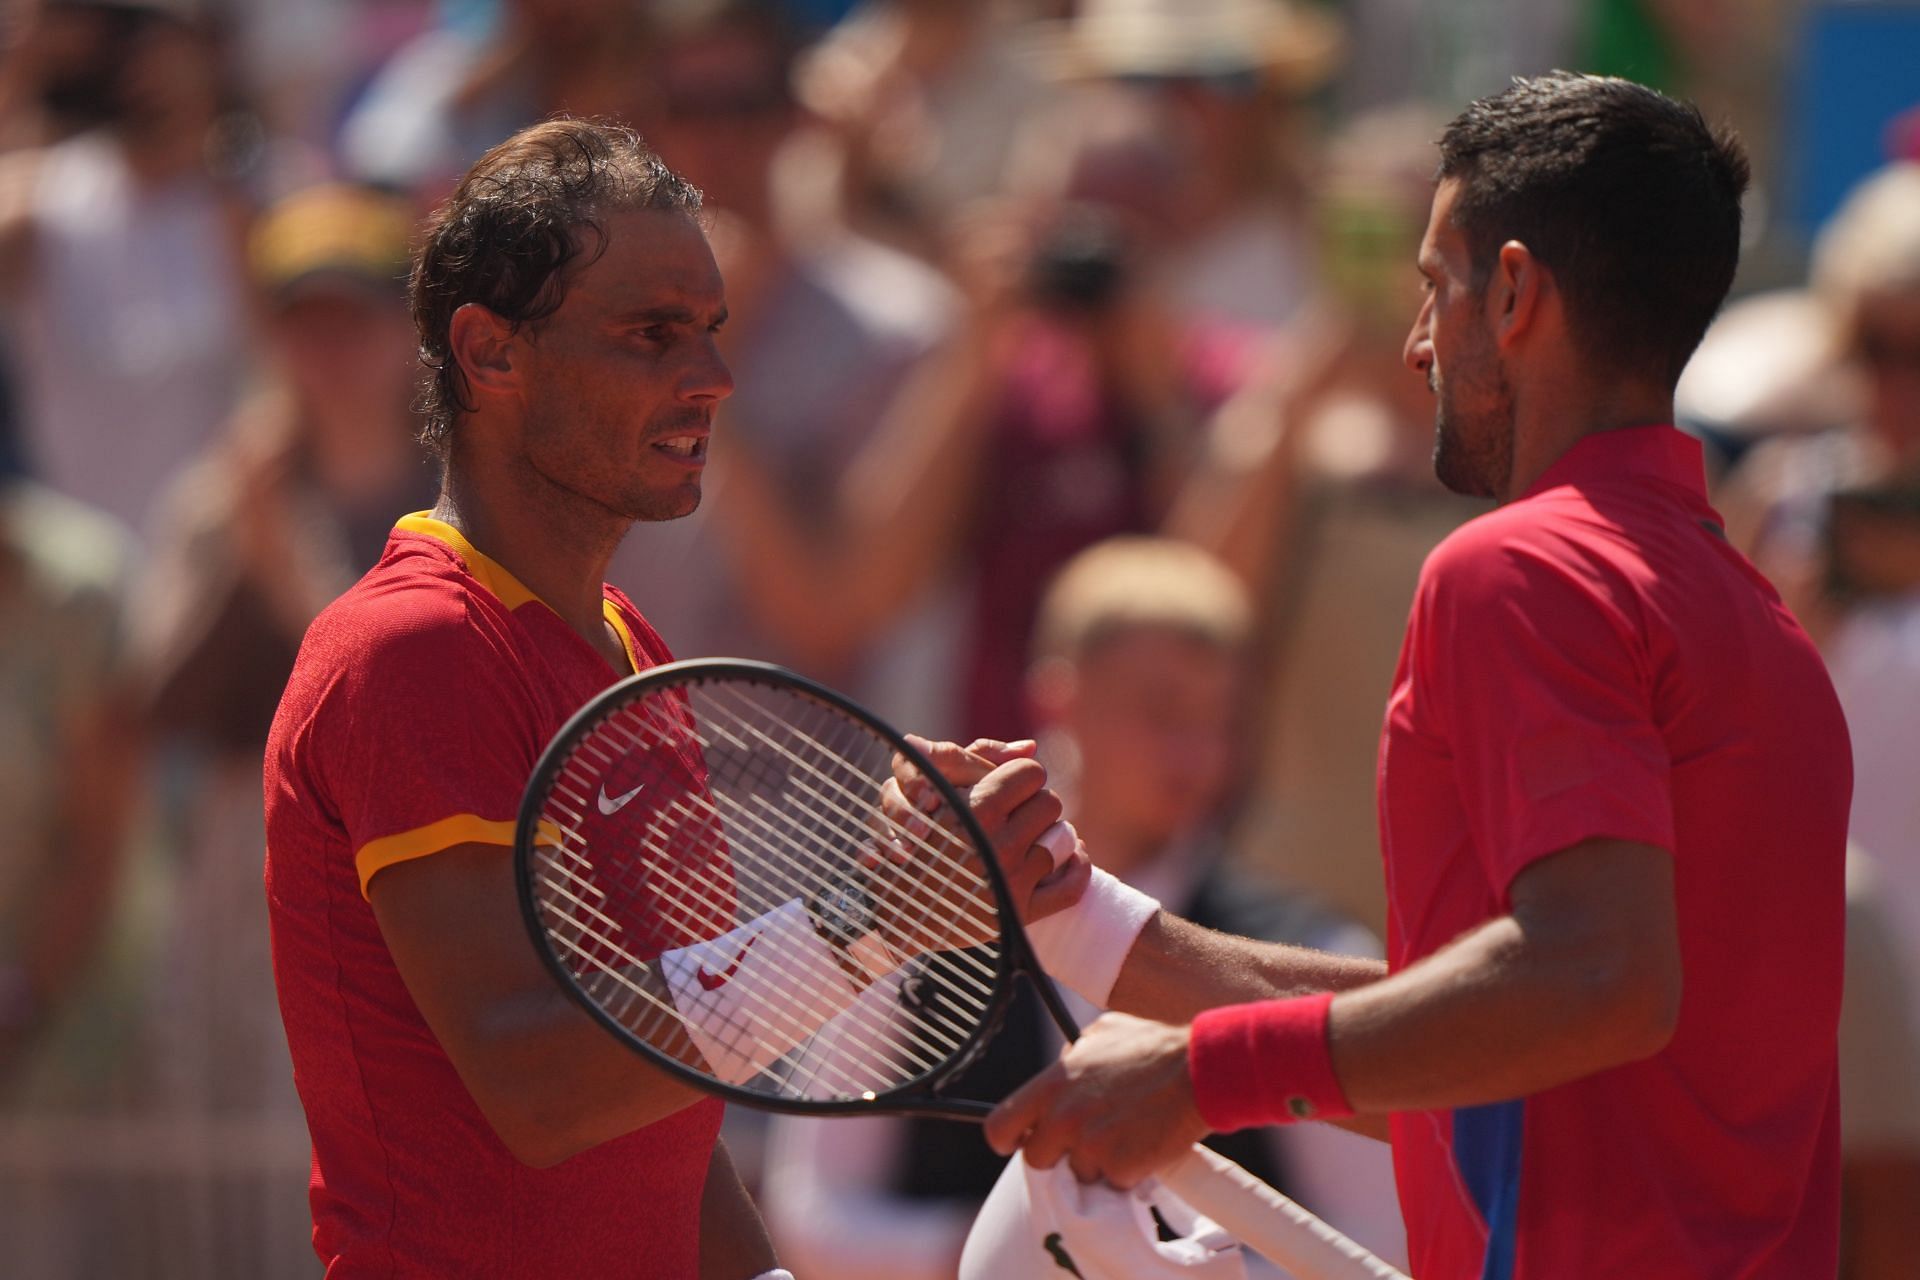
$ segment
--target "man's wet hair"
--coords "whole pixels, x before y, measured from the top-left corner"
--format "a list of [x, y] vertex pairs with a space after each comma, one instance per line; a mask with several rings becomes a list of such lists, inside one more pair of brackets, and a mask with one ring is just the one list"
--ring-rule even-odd
[[1503, 244], [1517, 240], [1547, 267], [1566, 300], [1570, 326], [1601, 366], [1619, 371], [1645, 369], [1674, 384], [1731, 287], [1739, 256], [1743, 198], [1751, 173], [1743, 147], [1731, 132], [1709, 126], [1697, 108], [1630, 81], [1558, 72], [1516, 80], [1506, 91], [1475, 102], [1450, 123], [1441, 140], [1440, 179], [1459, 183], [1451, 220], [1468, 243], [1477, 285], [1488, 280]]
[[456, 310], [477, 302], [519, 330], [536, 327], [561, 306], [572, 278], [607, 249], [606, 220], [610, 214], [636, 209], [678, 211], [697, 216], [701, 206], [701, 192], [669, 168], [632, 129], [604, 122], [559, 118], [531, 126], [491, 149], [475, 164], [430, 221], [411, 276], [410, 296], [422, 363], [429, 372], [420, 399], [422, 442], [444, 461], [450, 451], [455, 421], [472, 407], [464, 377], [451, 352], [451, 324]]

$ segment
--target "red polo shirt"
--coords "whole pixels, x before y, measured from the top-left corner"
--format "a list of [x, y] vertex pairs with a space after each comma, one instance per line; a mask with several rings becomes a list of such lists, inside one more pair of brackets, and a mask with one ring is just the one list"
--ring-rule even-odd
[[1669, 426], [1612, 430], [1580, 441], [1518, 500], [1465, 526], [1434, 551], [1422, 574], [1385, 723], [1380, 763], [1380, 812], [1390, 904], [1390, 962], [1397, 971], [1509, 908], [1508, 886], [1533, 861], [1593, 837], [1633, 840], [1672, 851], [1685, 988], [1677, 1033], [1654, 1057], [1506, 1104], [1393, 1117], [1394, 1152], [1414, 1271], [1423, 1280], [1518, 1277], [1810, 1277], [1835, 1273], [1838, 1243], [1836, 1031], [1842, 978], [1843, 863], [1851, 772], [1847, 732], [1820, 657], [1771, 587], [1728, 543], [1705, 494], [1700, 446]]
[[[699, 1204], [722, 1107], [710, 1100], [544, 1170], [521, 1165], [498, 1140], [408, 994], [365, 895], [367, 883], [393, 864], [465, 844], [495, 845], [509, 858], [519, 799], [542, 748], [568, 717], [620, 674], [530, 591], [441, 521], [410, 515], [396, 527], [381, 562], [310, 626], [272, 730], [265, 759], [267, 838], [266, 877], [276, 984], [313, 1145], [314, 1241], [330, 1279], [446, 1277], [541, 1280], [559, 1276], [681, 1280], [697, 1275]], [[604, 609], [636, 670], [671, 660], [663, 643], [621, 594], [608, 587]]]
[[[1842, 975], [1844, 849], [1851, 776], [1847, 731], [1819, 656], [1769, 585], [1729, 544], [1705, 496], [1700, 447], [1672, 427], [1618, 429], [1582, 440], [1515, 502], [1465, 525], [1433, 552], [1421, 575], [1385, 723], [1378, 780], [1393, 970], [1401, 970], [1510, 909], [1509, 885], [1532, 862], [1593, 838], [1634, 840], [1672, 853], [1684, 989], [1677, 1033], [1658, 1055], [1527, 1097], [1483, 1106], [1393, 1116], [1394, 1155], [1414, 1274], [1424, 1280], [1776, 1278], [1833, 1276], [1838, 1256], [1837, 1027]], [[1253, 1061], [1259, 1036], [1227, 1033], [1263, 1025], [1260, 1005], [1196, 1024], [1196, 1093], [1215, 1098], [1256, 1091], [1283, 1098], [1274, 1063]]]

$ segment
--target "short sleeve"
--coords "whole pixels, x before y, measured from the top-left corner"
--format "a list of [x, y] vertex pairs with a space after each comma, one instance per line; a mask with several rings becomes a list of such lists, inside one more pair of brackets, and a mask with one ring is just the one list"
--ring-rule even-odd
[[1519, 872], [1540, 858], [1596, 837], [1629, 840], [1669, 850], [1674, 847], [1669, 753], [1654, 716], [1652, 670], [1633, 585], [1616, 566], [1551, 529], [1521, 527], [1496, 515], [1468, 526], [1437, 549], [1424, 571], [1414, 610], [1414, 676], [1449, 752], [1470, 834], [1490, 881], [1503, 896]]
[[322, 739], [323, 780], [348, 838], [363, 894], [374, 874], [389, 866], [467, 843], [511, 845], [520, 797], [541, 750], [539, 705], [513, 647], [492, 622], [461, 598], [420, 592], [419, 608], [397, 609], [338, 685], [316, 734]]

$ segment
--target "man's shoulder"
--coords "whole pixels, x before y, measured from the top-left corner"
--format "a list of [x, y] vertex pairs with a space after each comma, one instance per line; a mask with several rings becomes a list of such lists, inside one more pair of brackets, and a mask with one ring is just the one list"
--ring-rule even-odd
[[499, 659], [510, 646], [499, 606], [454, 562], [431, 547], [416, 548], [398, 534], [379, 563], [323, 611], [310, 626], [298, 660], [304, 669], [319, 665], [364, 678], [397, 663], [420, 669], [408, 678], [430, 679], [436, 671], [464, 671], [473, 661]]
[[1591, 530], [1585, 509], [1576, 501], [1568, 501], [1559, 493], [1550, 492], [1496, 508], [1465, 522], [1440, 541], [1426, 559], [1421, 581], [1473, 580], [1515, 568], [1520, 562], [1577, 559]]

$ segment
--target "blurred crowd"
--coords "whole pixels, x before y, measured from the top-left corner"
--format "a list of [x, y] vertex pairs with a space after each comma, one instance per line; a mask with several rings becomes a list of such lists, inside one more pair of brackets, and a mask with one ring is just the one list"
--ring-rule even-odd
[[[1553, 66], [1626, 75], [1696, 101], [1747, 139], [1759, 176], [1741, 282], [1680, 388], [1682, 423], [1708, 441], [1730, 530], [1820, 640], [1852, 723], [1857, 775], [1843, 1056], [1849, 1275], [1910, 1277], [1920, 1246], [1920, 792], [1909, 776], [1920, 727], [1920, 4], [1782, 0], [137, 0], [133, 0], [7, 0], [0, 8], [0, 867], [0, 1269], [26, 1278], [308, 1276], [307, 1146], [273, 997], [261, 887], [260, 751], [305, 624], [376, 559], [396, 517], [431, 505], [438, 476], [413, 440], [418, 368], [404, 290], [410, 241], [421, 219], [490, 144], [556, 111], [628, 121], [701, 189], [733, 316], [723, 342], [735, 376], [699, 513], [632, 533], [610, 571], [679, 654], [762, 657], [806, 671], [920, 733], [1038, 738], [1096, 857], [1203, 923], [1332, 949], [1374, 952], [1385, 914], [1374, 814], [1374, 746], [1416, 572], [1431, 546], [1481, 509], [1432, 479], [1432, 399], [1401, 359], [1440, 126], [1469, 99]], [[947, 1277], [995, 1164], [975, 1130], [923, 1122], [734, 1119], [728, 1136], [796, 1273], [845, 1279]], [[1401, 1247], [1386, 1149], [1307, 1126], [1246, 1139], [1233, 1154], [1386, 1255]], [[1032, 1017], [977, 1066], [986, 1088], [1019, 1079], [1054, 1050]], [[1864, 156], [1827, 209], [1806, 193], [1811, 154]], [[1839, 116], [1813, 90], [1850, 77], [1880, 87]]]

